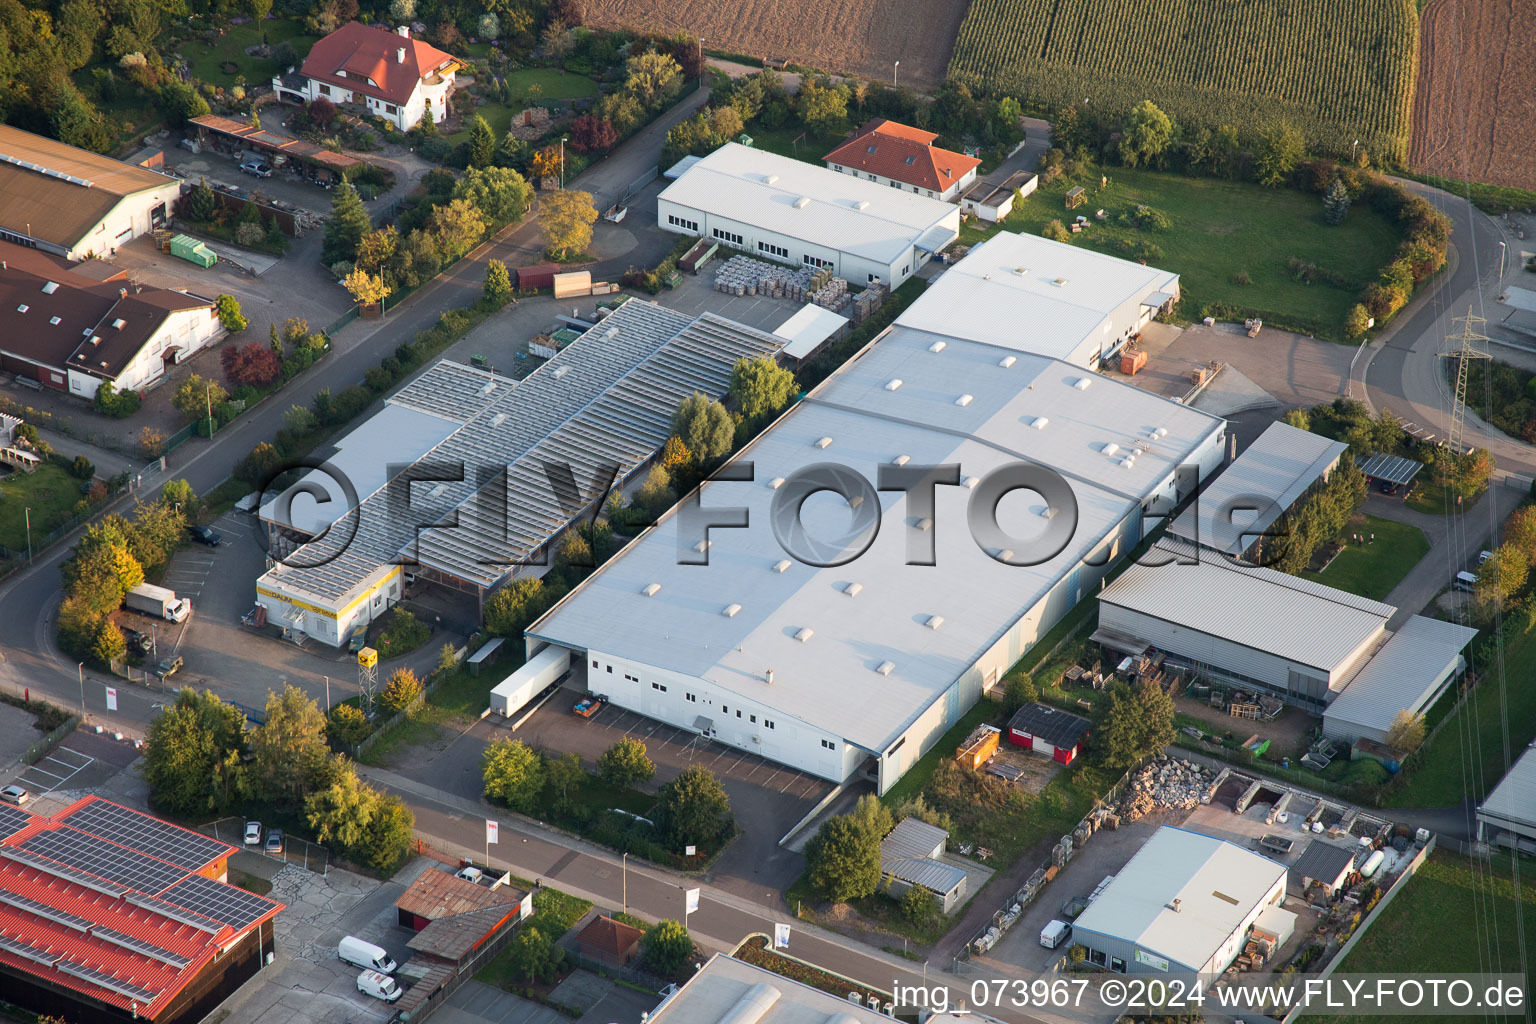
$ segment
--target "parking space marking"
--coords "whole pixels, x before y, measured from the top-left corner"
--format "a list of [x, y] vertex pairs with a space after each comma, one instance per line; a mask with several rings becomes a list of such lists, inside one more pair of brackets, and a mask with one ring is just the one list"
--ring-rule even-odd
[[[42, 759], [68, 770], [66, 774], [60, 775], [42, 768], [37, 764], [29, 766], [23, 777], [29, 772], [35, 772], [39, 775], [44, 775], [57, 780], [51, 784], [35, 782], [31, 785], [42, 793], [47, 793], [57, 789], [75, 775], [94, 762], [94, 758], [66, 747], [59, 747], [51, 754]], [[83, 759], [79, 764], [74, 764], [57, 756], [57, 754], [66, 754]]]

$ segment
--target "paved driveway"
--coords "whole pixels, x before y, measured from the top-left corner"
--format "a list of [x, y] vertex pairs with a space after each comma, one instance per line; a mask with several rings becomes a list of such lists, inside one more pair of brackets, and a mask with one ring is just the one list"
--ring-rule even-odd
[[435, 1024], [566, 1024], [567, 1018], [552, 1009], [476, 981], [470, 981], [453, 994], [448, 1001], [433, 1012], [432, 1019]]

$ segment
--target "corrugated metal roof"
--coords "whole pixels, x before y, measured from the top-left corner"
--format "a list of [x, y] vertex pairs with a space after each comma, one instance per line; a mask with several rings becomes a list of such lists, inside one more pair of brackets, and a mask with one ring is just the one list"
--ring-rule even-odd
[[1322, 882], [1330, 886], [1335, 885], [1354, 864], [1356, 848], [1352, 846], [1347, 847], [1315, 838], [1305, 848], [1290, 869], [1293, 876]]
[[1443, 687], [1447, 679], [1461, 666], [1461, 652], [1476, 636], [1476, 629], [1415, 614], [1410, 618], [1354, 677], [1325, 710], [1325, 721], [1347, 722], [1368, 730], [1387, 731], [1400, 711], [1421, 712]]
[[1040, 738], [1054, 747], [1069, 749], [1077, 744], [1089, 728], [1089, 720], [1040, 703], [1031, 703], [1019, 708], [1009, 722], [1009, 729], [1021, 731]]
[[823, 307], [808, 303], [777, 327], [773, 333], [787, 342], [782, 354], [793, 359], [802, 359], [849, 324], [849, 319]]
[[1076, 362], [1081, 351], [1112, 348], [1141, 315], [1141, 302], [1160, 292], [1178, 292], [1178, 274], [1028, 234], [1002, 230], [970, 251], [965, 258], [935, 279], [921, 298], [900, 315], [895, 323], [951, 337], [959, 337]]
[[[899, 259], [927, 232], [948, 222], [958, 223], [958, 207], [791, 158], [729, 142], [687, 169], [659, 195], [659, 200], [749, 224], [756, 224], [783, 235], [887, 264]], [[958, 226], [947, 228], [949, 241], [958, 236]]]
[[882, 840], [882, 856], [893, 859], [930, 857], [935, 849], [942, 848], [948, 839], [948, 831], [914, 817], [902, 818]]
[[[1101, 592], [1098, 599], [1329, 672], [1342, 668], [1363, 645], [1380, 635], [1397, 608], [1273, 570], [1233, 565], [1222, 556], [1207, 551], [1199, 552], [1185, 542], [1164, 539], [1138, 564], [1131, 567]], [[1170, 564], [1147, 564], [1165, 558]]]
[[964, 882], [967, 873], [961, 868], [932, 858], [882, 858], [882, 873], [912, 884], [921, 886], [942, 895], [950, 893]]
[[514, 904], [480, 909], [433, 920], [407, 942], [408, 947], [416, 951], [451, 961], [459, 961], [488, 939], [499, 929], [508, 925], [507, 918], [518, 914], [518, 907]]
[[[1074, 928], [1116, 937], [1193, 969], [1203, 968], [1248, 914], [1286, 874], [1286, 868], [1264, 857], [1223, 840], [1164, 825], [1132, 856], [1107, 887], [1074, 922]], [[1179, 899], [1179, 911], [1172, 910], [1173, 900]]]
[[1169, 534], [1236, 557], [1248, 549], [1300, 496], [1335, 465], [1349, 445], [1275, 421], [1246, 450], [1204, 488], [1197, 500], [1169, 526]]
[[514, 887], [504, 886], [493, 889], [435, 868], [429, 867], [419, 875], [396, 901], [396, 907], [401, 910], [431, 920], [459, 915], [490, 908], [514, 906], [520, 902], [524, 893]]
[[1479, 807], [1478, 812], [1480, 818], [1486, 815], [1491, 818], [1521, 825], [1528, 829], [1536, 828], [1536, 743], [1533, 743], [1515, 762], [1507, 773]]

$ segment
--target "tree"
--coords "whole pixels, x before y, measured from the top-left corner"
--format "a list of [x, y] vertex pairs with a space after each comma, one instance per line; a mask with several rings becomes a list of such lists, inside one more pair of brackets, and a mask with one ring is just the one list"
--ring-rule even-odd
[[486, 747], [483, 757], [483, 778], [485, 795], [519, 811], [530, 814], [534, 809], [544, 781], [543, 765], [538, 753], [521, 741], [508, 738], [497, 738]]
[[939, 906], [932, 892], [924, 886], [913, 884], [903, 895], [900, 902], [900, 909], [904, 918], [910, 922], [921, 927], [929, 924], [939, 915]]
[[795, 105], [796, 111], [807, 128], [819, 134], [829, 135], [846, 132], [848, 124], [847, 102], [850, 94], [847, 86], [822, 82], [804, 82], [796, 96]]
[[1174, 733], [1172, 699], [1151, 681], [1144, 681], [1135, 689], [1122, 682], [1112, 683], [1108, 703], [1094, 736], [1094, 747], [1101, 764], [1115, 770], [1129, 769], [1147, 755], [1163, 748], [1172, 741]]
[[356, 302], [363, 306], [371, 306], [381, 302], [391, 293], [392, 289], [381, 276], [370, 274], [359, 268], [355, 268], [344, 279], [343, 284]]
[[286, 464], [283, 456], [276, 447], [269, 442], [260, 442], [236, 466], [234, 476], [255, 488], [262, 488], [271, 484], [279, 469]]
[[331, 755], [327, 768], [328, 784], [308, 794], [304, 800], [305, 818], [321, 843], [333, 843], [349, 853], [365, 846], [369, 828], [377, 811], [379, 793], [360, 779], [352, 762], [342, 754]]
[[653, 465], [639, 489], [634, 493], [634, 506], [651, 517], [658, 517], [677, 502], [677, 495], [672, 486], [671, 474], [662, 465]]
[[694, 943], [685, 927], [677, 920], [663, 920], [657, 922], [645, 931], [641, 941], [642, 950], [647, 965], [657, 973], [665, 977], [670, 977], [680, 972], [694, 955]]
[[398, 260], [401, 239], [396, 227], [391, 224], [367, 233], [360, 240], [352, 267], [383, 277], [392, 284]]
[[189, 120], [210, 114], [209, 104], [192, 83], [172, 79], [161, 85], [159, 91], [159, 106], [171, 127], [176, 128], [184, 127]]
[[306, 105], [305, 110], [311, 122], [317, 127], [324, 129], [335, 119], [337, 112], [337, 107], [332, 101], [324, 97], [316, 97]]
[[162, 488], [160, 502], [165, 505], [174, 506], [180, 505], [185, 513], [195, 510], [198, 504], [198, 497], [191, 484], [186, 479], [176, 479], [167, 482]]
[[1255, 179], [1262, 185], [1269, 187], [1278, 186], [1286, 180], [1305, 154], [1305, 138], [1288, 121], [1269, 121], [1259, 128], [1254, 148], [1254, 163]]
[[693, 453], [679, 437], [672, 435], [665, 442], [657, 461], [658, 465], [670, 472], [678, 467], [685, 466], [693, 462], [695, 457]]
[[1348, 189], [1341, 178], [1335, 176], [1331, 182], [1323, 198], [1324, 212], [1325, 219], [1328, 224], [1337, 226], [1343, 223], [1351, 200]]
[[788, 402], [795, 392], [797, 384], [793, 374], [767, 355], [755, 358], [738, 360], [732, 371], [729, 392], [730, 399], [741, 414], [748, 419], [779, 412]]
[[702, 765], [693, 765], [659, 789], [656, 816], [657, 828], [664, 840], [674, 852], [681, 853], [686, 845], [711, 846], [725, 836], [733, 826], [730, 820], [730, 799], [716, 776]]
[[80, 480], [89, 481], [95, 476], [95, 466], [85, 455], [76, 455], [72, 461], [69, 468], [70, 474]]
[[91, 652], [94, 659], [100, 666], [109, 666], [125, 656], [127, 652], [126, 640], [118, 627], [109, 619], [104, 618], [98, 628]]
[[253, 342], [243, 346], [228, 345], [222, 350], [221, 359], [226, 379], [233, 385], [261, 387], [274, 383], [282, 376], [282, 357], [268, 345]]
[[578, 754], [569, 753], [559, 757], [547, 759], [544, 763], [545, 786], [550, 793], [552, 805], [561, 810], [568, 810], [581, 786], [589, 777]]
[[600, 755], [597, 764], [599, 777], [608, 785], [621, 788], [648, 781], [655, 776], [655, 763], [647, 756], [647, 748], [643, 742], [632, 737], [622, 737]]
[[1386, 734], [1386, 744], [1396, 749], [1411, 753], [1417, 750], [1426, 739], [1426, 723], [1424, 715], [1401, 710], [1396, 715]]
[[208, 222], [213, 220], [218, 210], [218, 200], [214, 191], [207, 183], [205, 178], [201, 178], [198, 184], [189, 191], [186, 203], [187, 214], [190, 219], [197, 222]]
[[598, 216], [591, 193], [579, 191], [556, 191], [548, 194], [541, 200], [539, 221], [546, 248], [551, 255], [558, 259], [565, 259], [569, 254], [584, 252], [592, 240], [592, 226]]
[[172, 404], [175, 409], [188, 419], [193, 420], [206, 416], [212, 408], [220, 405], [228, 400], [228, 393], [218, 381], [207, 380], [195, 373], [188, 377], [177, 390], [172, 399]]
[[454, 186], [452, 198], [466, 200], [489, 221], [494, 224], [508, 223], [520, 220], [527, 212], [532, 202], [534, 189], [517, 171], [504, 167], [470, 168]]
[[355, 705], [343, 703], [334, 706], [327, 715], [327, 736], [336, 743], [348, 746], [356, 745], [369, 735], [372, 729], [363, 711]]
[[1081, 114], [1074, 103], [1061, 109], [1053, 120], [1051, 127], [1051, 141], [1065, 154], [1071, 155], [1091, 144], [1092, 127]]
[[230, 295], [222, 294], [216, 299], [216, 314], [223, 328], [230, 333], [237, 333], [246, 329], [248, 322], [238, 301]]
[[680, 402], [673, 418], [673, 433], [680, 437], [684, 444], [702, 460], [708, 461], [729, 454], [734, 442], [735, 425], [729, 414], [719, 402], [711, 400], [701, 392], [696, 391]]
[[[119, 525], [121, 521], [109, 519], [89, 526], [77, 544], [74, 556], [63, 565], [62, 571], [66, 592], [80, 604], [81, 610], [88, 618], [103, 616], [119, 607], [127, 590], [144, 582], [143, 567], [131, 552], [129, 540]], [[89, 635], [81, 638], [90, 643], [95, 637], [95, 626], [92, 622]]]
[[1346, 337], [1353, 338], [1361, 337], [1370, 329], [1371, 317], [1369, 312], [1364, 305], [1357, 303], [1351, 307], [1346, 315], [1345, 324]]
[[496, 636], [516, 637], [552, 604], [554, 599], [543, 580], [533, 577], [522, 577], [494, 592], [485, 604], [483, 618], [488, 631]]
[[265, 710], [265, 722], [251, 732], [250, 747], [254, 756], [249, 769], [252, 780], [267, 798], [280, 806], [296, 809], [301, 806], [303, 797], [325, 774], [329, 751], [325, 741], [326, 721], [317, 703], [290, 683], [279, 693], [269, 692]]
[[487, 270], [483, 288], [482, 301], [490, 309], [500, 309], [512, 296], [512, 286], [506, 266], [501, 260], [491, 259], [487, 265]]
[[1149, 100], [1142, 100], [1127, 114], [1123, 123], [1119, 152], [1122, 161], [1128, 168], [1157, 163], [1172, 142], [1174, 134], [1174, 124], [1167, 114]]
[[448, 264], [455, 262], [477, 244], [483, 236], [486, 225], [484, 217], [467, 199], [458, 198], [435, 208], [429, 218], [427, 230], [434, 236], [436, 247], [443, 263]]
[[491, 166], [495, 155], [496, 141], [493, 131], [484, 118], [476, 113], [470, 120], [467, 159], [469, 168], [485, 168]]
[[374, 816], [368, 827], [364, 845], [364, 858], [369, 866], [379, 870], [395, 868], [410, 852], [413, 839], [414, 815], [399, 796], [392, 794], [378, 795]]
[[669, 55], [651, 51], [647, 51], [630, 57], [626, 63], [626, 76], [623, 88], [648, 110], [661, 105], [672, 96], [680, 84], [681, 69], [675, 60]]
[[847, 816], [862, 830], [875, 838], [877, 842], [885, 837], [893, 828], [896, 820], [891, 810], [877, 797], [869, 792], [861, 796]]
[[1022, 707], [1033, 704], [1039, 700], [1038, 690], [1032, 678], [1028, 674], [1020, 673], [1008, 676], [1005, 680], [1003, 699], [1004, 716], [1010, 718]]
[[842, 903], [874, 894], [881, 879], [880, 837], [874, 836], [849, 814], [829, 818], [806, 846], [807, 879], [816, 891], [833, 902]]
[[511, 940], [508, 956], [509, 965], [514, 975], [528, 982], [553, 978], [564, 956], [563, 951], [547, 936], [535, 926], [527, 926]]
[[420, 697], [423, 687], [422, 682], [410, 667], [401, 667], [391, 674], [378, 698], [380, 705], [389, 713], [399, 713], [408, 709]]
[[1480, 605], [1490, 606], [1513, 597], [1525, 584], [1529, 575], [1530, 564], [1523, 550], [1507, 543], [1499, 546], [1482, 564], [1478, 571], [1475, 596]]
[[1502, 532], [1502, 548], [1522, 554], [1528, 563], [1536, 562], [1536, 506], [1528, 505], [1516, 509], [1505, 522]]
[[234, 789], [220, 786], [221, 767], [231, 752], [237, 755], [244, 743], [245, 715], [210, 692], [187, 687], [178, 692], [175, 702], [160, 712], [150, 723], [146, 734], [143, 774], [156, 807], [175, 814], [201, 815], [218, 809], [220, 789]]
[[351, 181], [343, 178], [336, 191], [322, 249], [322, 261], [327, 267], [339, 261], [351, 261], [355, 259], [361, 240], [372, 228], [371, 219]]
[[618, 142], [618, 134], [610, 120], [589, 112], [578, 116], [571, 124], [571, 145], [578, 151], [584, 153], [604, 152]]
[[517, 168], [522, 166], [528, 155], [528, 147], [526, 143], [515, 135], [513, 130], [509, 128], [498, 145], [496, 153], [496, 163], [500, 166], [506, 168]]

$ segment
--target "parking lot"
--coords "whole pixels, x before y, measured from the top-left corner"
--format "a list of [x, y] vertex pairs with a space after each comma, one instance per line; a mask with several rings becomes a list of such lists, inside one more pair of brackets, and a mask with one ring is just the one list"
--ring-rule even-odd
[[[110, 734], [101, 734], [82, 728], [67, 736], [49, 753], [32, 765], [17, 765], [8, 777], [0, 778], [0, 784], [16, 783], [28, 790], [34, 801], [27, 806], [35, 812], [45, 814], [58, 810], [82, 796], [93, 793], [117, 800], [115, 782], [127, 774], [121, 771], [139, 756], [131, 742], [114, 740]], [[30, 735], [23, 731], [22, 738], [29, 743], [43, 735], [33, 730]]]

